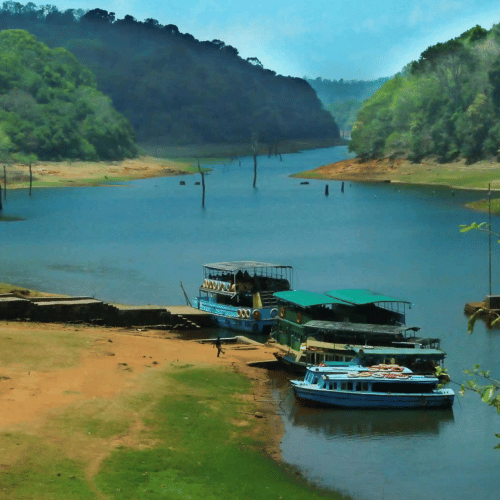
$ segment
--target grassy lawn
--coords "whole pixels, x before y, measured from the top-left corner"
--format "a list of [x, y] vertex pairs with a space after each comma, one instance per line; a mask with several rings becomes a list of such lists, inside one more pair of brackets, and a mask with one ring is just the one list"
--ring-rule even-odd
[[[134, 384], [127, 384], [114, 396], [106, 398], [81, 398], [54, 409], [36, 421], [17, 425], [13, 431], [0, 431], [0, 499], [18, 500], [33, 499], [67, 500], [78, 499], [247, 499], [285, 499], [346, 498], [339, 495], [312, 488], [293, 471], [269, 458], [263, 451], [265, 443], [259, 425], [264, 422], [254, 416], [256, 407], [252, 397], [252, 382], [243, 376], [218, 366], [184, 364], [173, 361], [158, 369], [148, 369], [141, 373]], [[18, 332], [14, 336], [7, 327], [0, 324], [0, 364], [7, 369], [46, 371], [48, 378], [59, 369], [76, 366], [82, 355], [99, 348], [99, 336], [92, 333], [52, 328], [47, 332]], [[15, 375], [11, 379], [0, 383], [12, 383]]]

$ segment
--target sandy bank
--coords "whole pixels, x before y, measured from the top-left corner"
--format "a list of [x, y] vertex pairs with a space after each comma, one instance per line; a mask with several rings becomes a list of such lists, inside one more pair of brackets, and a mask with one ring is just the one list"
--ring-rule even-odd
[[393, 159], [387, 158], [365, 161], [355, 158], [322, 166], [312, 170], [295, 174], [293, 177], [315, 179], [356, 181], [363, 182], [388, 182], [412, 184], [440, 185], [463, 189], [487, 189], [490, 183], [492, 189], [500, 190], [500, 166], [498, 162], [485, 160], [469, 165], [462, 160], [451, 163], [439, 163], [432, 159], [426, 159], [419, 163], [412, 163], [405, 159], [399, 158]]
[[[58, 162], [38, 162], [32, 165], [33, 187], [80, 186], [118, 181], [190, 174], [189, 163], [153, 157], [144, 156], [139, 158], [113, 162], [72, 162], [68, 161]], [[21, 164], [6, 165], [7, 189], [29, 187], [29, 167]], [[4, 171], [0, 168], [0, 181], [4, 186]]]

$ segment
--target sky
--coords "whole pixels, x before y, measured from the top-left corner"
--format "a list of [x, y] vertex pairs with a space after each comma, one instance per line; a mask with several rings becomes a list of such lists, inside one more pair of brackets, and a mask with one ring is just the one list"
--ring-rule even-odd
[[263, 65], [281, 75], [336, 80], [370, 80], [395, 74], [410, 62], [419, 58], [421, 52], [429, 46], [455, 37], [478, 24], [487, 29], [500, 22], [500, 2], [496, 0], [159, 0], [63, 0], [48, 2], [61, 10], [98, 8], [115, 13], [117, 20], [128, 14], [141, 21], [151, 17], [163, 25], [175, 24], [182, 33], [190, 33], [200, 41], [218, 39], [238, 49], [241, 58], [257, 57]]

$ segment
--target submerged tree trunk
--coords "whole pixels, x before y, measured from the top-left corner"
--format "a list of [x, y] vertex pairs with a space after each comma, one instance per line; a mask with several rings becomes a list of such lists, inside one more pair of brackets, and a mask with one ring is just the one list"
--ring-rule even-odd
[[202, 182], [202, 207], [206, 206], [205, 205], [205, 187], [204, 174], [201, 169], [199, 161], [198, 162], [198, 169], [200, 173]]
[[254, 189], [256, 187], [257, 173], [257, 155], [255, 154], [253, 155], [254, 161], [254, 174], [253, 185]]

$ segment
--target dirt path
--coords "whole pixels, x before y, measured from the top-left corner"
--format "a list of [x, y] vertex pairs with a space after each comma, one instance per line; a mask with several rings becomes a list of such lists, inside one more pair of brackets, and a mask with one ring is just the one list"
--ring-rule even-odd
[[[248, 366], [247, 362], [272, 360], [275, 348], [263, 345], [251, 347], [224, 345], [225, 354], [217, 359], [217, 351], [212, 345], [178, 339], [177, 334], [128, 331], [119, 329], [13, 322], [0, 322], [0, 328], [8, 330], [12, 338], [20, 330], [24, 334], [37, 331], [57, 332], [64, 328], [65, 333], [73, 331], [85, 336], [89, 345], [76, 365], [68, 368], [38, 371], [28, 370], [17, 363], [0, 367], [0, 431], [4, 432], [29, 427], [31, 433], [43, 427], [53, 411], [90, 400], [119, 397], [121, 393], [130, 394], [140, 390], [143, 377], [151, 370], [170, 371], [178, 364], [217, 365], [245, 375], [253, 382], [253, 393], [245, 397], [258, 403], [259, 411], [265, 412], [267, 418], [259, 420], [258, 431], [269, 444], [267, 452], [276, 459], [280, 459], [279, 446], [282, 431], [281, 421], [271, 400], [266, 370]], [[89, 472], [92, 476], [97, 471], [101, 458], [99, 454], [91, 463]], [[134, 435], [122, 436], [116, 445], [135, 441]], [[139, 434], [139, 418], [131, 428], [128, 434]]]

